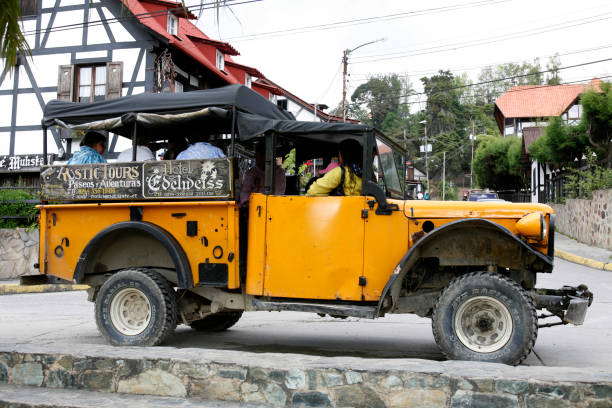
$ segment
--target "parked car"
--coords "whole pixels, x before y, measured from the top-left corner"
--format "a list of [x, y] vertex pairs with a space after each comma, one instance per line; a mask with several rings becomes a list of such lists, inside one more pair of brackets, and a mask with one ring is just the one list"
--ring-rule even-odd
[[[551, 289], [536, 288], [536, 275], [553, 272], [555, 214], [551, 207], [540, 204], [482, 203], [475, 212], [473, 203], [405, 200], [402, 164], [406, 162], [404, 149], [382, 133], [364, 124], [299, 122], [247, 87], [231, 86], [226, 88], [173, 94], [144, 94], [85, 104], [55, 101], [48, 102], [42, 120], [44, 143], [49, 126], [61, 126], [76, 130], [105, 130], [132, 139], [134, 161], [138, 144], [166, 142], [171, 135], [181, 135], [192, 142], [204, 137], [223, 147], [227, 158], [46, 166], [41, 171], [42, 201], [40, 208], [40, 273], [89, 286], [88, 299], [93, 302], [98, 330], [111, 345], [152, 346], [166, 341], [179, 322], [205, 332], [227, 330], [248, 311], [296, 311], [374, 319], [390, 314], [408, 313], [431, 318], [435, 340], [447, 358], [518, 364], [532, 351], [539, 327], [557, 324], [582, 324], [593, 296], [584, 285]], [[275, 160], [295, 148], [296, 162], [336, 156], [339, 143], [348, 138], [358, 141], [363, 148], [362, 193], [358, 196], [311, 197], [300, 195], [299, 178], [287, 179], [287, 194], [276, 190]], [[251, 194], [248, 208], [238, 207], [240, 174], [246, 170], [256, 141], [265, 144], [265, 192]], [[538, 309], [546, 309], [558, 323], [541, 324]]]
[[470, 190], [468, 198], [468, 201], [479, 201], [482, 199], [499, 199], [498, 193], [494, 192], [490, 192], [482, 190]]

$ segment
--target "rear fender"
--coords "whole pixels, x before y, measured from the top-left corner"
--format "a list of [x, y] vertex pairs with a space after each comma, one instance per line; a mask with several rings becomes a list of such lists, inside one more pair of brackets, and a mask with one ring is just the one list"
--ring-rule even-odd
[[[435, 229], [416, 242], [397, 265], [383, 290], [378, 306], [378, 315], [385, 309], [390, 312], [396, 309], [403, 280], [420, 258], [438, 258], [441, 266], [481, 266], [495, 265], [500, 267], [537, 272], [552, 272], [553, 258], [536, 251], [507, 229], [491, 221], [483, 219], [464, 219], [445, 224]], [[390, 304], [384, 304], [387, 298], [391, 299]]]
[[[83, 282], [87, 274], [92, 273], [98, 259], [109, 254], [103, 252], [110, 241], [119, 239], [123, 236], [130, 234], [143, 237], [155, 243], [157, 248], [161, 251], [166, 250], [168, 255], [163, 254], [169, 264], [168, 266], [175, 269], [177, 276], [177, 286], [182, 289], [194, 288], [192, 273], [188, 258], [184, 251], [176, 239], [166, 230], [152, 223], [140, 221], [126, 221], [114, 224], [104, 229], [91, 239], [84, 249], [80, 256], [73, 275], [74, 282], [79, 283]], [[147, 266], [145, 265], [124, 265], [127, 266]]]

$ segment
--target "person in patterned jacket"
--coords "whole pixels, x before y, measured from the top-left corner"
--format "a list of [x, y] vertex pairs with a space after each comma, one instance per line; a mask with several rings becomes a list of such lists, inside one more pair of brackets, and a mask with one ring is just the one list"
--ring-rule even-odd
[[107, 162], [102, 155], [106, 148], [106, 138], [103, 134], [93, 131], [87, 132], [80, 144], [80, 150], [76, 151], [71, 159], [67, 163], [68, 165], [75, 164], [105, 163]]

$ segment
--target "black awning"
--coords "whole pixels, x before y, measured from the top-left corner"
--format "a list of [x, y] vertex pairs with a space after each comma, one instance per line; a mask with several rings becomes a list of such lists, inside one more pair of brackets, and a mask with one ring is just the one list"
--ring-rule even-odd
[[45, 106], [42, 124], [47, 127], [56, 125], [58, 120], [69, 126], [110, 119], [129, 113], [163, 113], [168, 114], [194, 111], [209, 107], [217, 107], [227, 109], [234, 107], [238, 110], [267, 118], [283, 120], [295, 120], [292, 114], [281, 109], [256, 92], [244, 86], [238, 85], [231, 85], [226, 87], [180, 93], [146, 93], [90, 103], [81, 103], [52, 100]]

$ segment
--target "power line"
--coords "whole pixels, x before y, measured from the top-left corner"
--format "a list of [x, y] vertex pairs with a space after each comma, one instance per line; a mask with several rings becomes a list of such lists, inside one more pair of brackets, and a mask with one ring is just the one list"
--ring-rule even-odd
[[[535, 56], [518, 60], [509, 61], [486, 64], [487, 65], [460, 66], [450, 67], [445, 70], [451, 71], [469, 71], [514, 63], [522, 63], [531, 60], [543, 58], [552, 58], [556, 56], [564, 56], [577, 54], [605, 49], [612, 48], [612, 44], [576, 50], [545, 56]], [[423, 69], [425, 70], [413, 71], [407, 71], [396, 73], [399, 76], [429, 75], [438, 73], [440, 69]], [[358, 73], [349, 74], [352, 78], [359, 77], [367, 78], [373, 76], [372, 74]]]
[[[590, 65], [610, 61], [612, 61], [612, 57], [604, 59], [593, 61], [566, 66], [553, 69], [544, 70], [532, 73], [516, 75], [507, 77], [484, 81], [468, 84], [463, 85], [459, 85], [452, 87], [437, 90], [437, 92], [445, 92], [453, 90], [467, 88], [475, 86], [505, 81], [533, 76], [556, 71]], [[414, 93], [401, 95], [398, 97], [407, 97], [421, 95], [427, 95], [427, 92], [422, 92], [418, 93]], [[542, 86], [549, 86], [547, 85], [539, 85]]]
[[165, 15], [169, 12], [173, 11], [196, 10], [203, 10], [214, 9], [218, 7], [227, 7], [263, 1], [261, 0], [245, 0], [241, 1], [235, 0], [226, 0], [232, 4], [225, 3], [217, 5], [217, 2], [205, 3], [201, 5], [196, 5], [166, 9], [161, 11], [157, 11], [135, 14], [130, 16], [109, 18], [92, 21], [75, 23], [48, 28], [44, 28], [26, 31], [23, 32], [23, 35], [29, 35], [53, 32], [58, 32], [81, 28], [85, 26], [92, 27], [101, 25], [106, 23], [110, 24], [120, 22], [135, 20], [139, 20], [147, 18], [152, 18]]
[[229, 41], [242, 42], [282, 36], [306, 33], [313, 31], [320, 31], [351, 26], [411, 17], [452, 11], [479, 6], [485, 6], [514, 1], [512, 0], [480, 0], [469, 3], [459, 4], [412, 11], [379, 16], [341, 21], [330, 23], [309, 26], [259, 33], [240, 36], [230, 37], [225, 40]]
[[[612, 12], [580, 19], [573, 20], [529, 30], [500, 35], [463, 42], [454, 43], [417, 49], [400, 53], [374, 54], [367, 56], [362, 56], [354, 57], [354, 59], [375, 58], [375, 59], [353, 61], [352, 64], [375, 62], [404, 58], [413, 56], [430, 54], [442, 52], [453, 51], [459, 49], [511, 40], [530, 36], [579, 26], [607, 20], [612, 18]], [[583, 21], [590, 19], [590, 21]]]
[[[505, 93], [521, 92], [529, 90], [549, 87], [552, 85], [535, 85], [531, 86], [524, 86], [519, 89], [510, 89], [504, 92]], [[592, 80], [594, 78], [587, 78], [578, 80], [561, 82], [561, 83], [557, 85], [568, 85], [582, 83], [587, 82]], [[474, 94], [472, 95], [468, 95], [462, 96], [463, 98], [472, 97], [480, 97], [491, 96], [487, 94]], [[422, 101], [414, 101], [410, 102], [404, 102], [399, 104], [405, 105], [409, 105], [419, 103], [425, 103]], [[604, 76], [597, 76], [598, 79], [612, 78], [612, 75], [606, 75]], [[421, 95], [425, 93], [420, 93], [418, 94], [410, 94], [403, 97], [409, 97], [415, 95]], [[451, 89], [447, 88], [440, 91], [442, 92]]]

